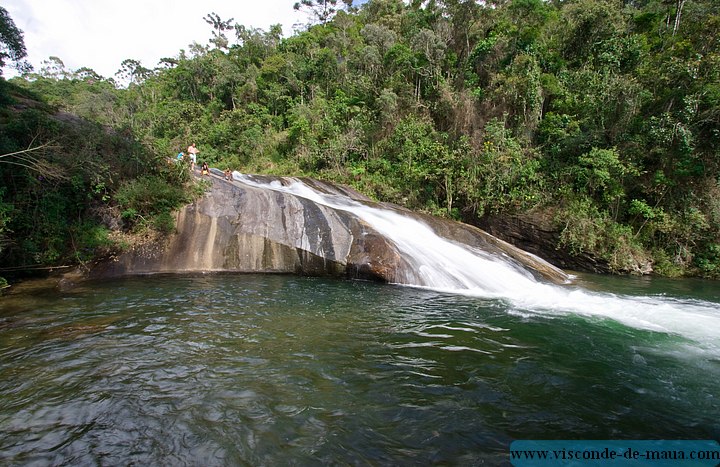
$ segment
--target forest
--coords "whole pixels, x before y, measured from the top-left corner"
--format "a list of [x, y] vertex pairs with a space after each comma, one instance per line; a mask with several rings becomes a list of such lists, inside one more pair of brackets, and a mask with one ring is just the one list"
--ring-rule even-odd
[[166, 162], [194, 141], [210, 166], [247, 172], [314, 177], [350, 185], [375, 199], [477, 225], [487, 217], [536, 216], [552, 226], [558, 251], [594, 257], [614, 273], [652, 273], [669, 276], [720, 278], [720, 4], [715, 0], [501, 0], [481, 2], [470, 0], [371, 0], [359, 7], [328, 1], [305, 0], [296, 6], [314, 15], [313, 23], [286, 37], [278, 24], [260, 30], [208, 13], [208, 43], [194, 43], [149, 69], [130, 57], [114, 77], [102, 77], [90, 68], [67, 70], [60, 57], [49, 57], [39, 71], [23, 67], [22, 32], [14, 28], [19, 44], [7, 40], [15, 25], [6, 13], [2, 15], [0, 59], [24, 68], [20, 77], [0, 81], [0, 277], [31, 269], [89, 262], [127, 247], [131, 235], [165, 235], [174, 229], [171, 211], [203, 191], [183, 168]]

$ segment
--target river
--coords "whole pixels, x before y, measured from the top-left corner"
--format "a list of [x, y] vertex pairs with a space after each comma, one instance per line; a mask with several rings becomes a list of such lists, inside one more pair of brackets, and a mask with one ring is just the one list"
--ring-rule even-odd
[[559, 287], [564, 302], [555, 304], [546, 296], [539, 304], [516, 299], [365, 282], [274, 275], [198, 275], [194, 276], [154, 276], [90, 283], [65, 293], [42, 289], [0, 298], [0, 463], [7, 465], [302, 465], [335, 464], [401, 465], [506, 463], [509, 443], [517, 439], [720, 439], [720, 289], [716, 282], [580, 275], [576, 285]]

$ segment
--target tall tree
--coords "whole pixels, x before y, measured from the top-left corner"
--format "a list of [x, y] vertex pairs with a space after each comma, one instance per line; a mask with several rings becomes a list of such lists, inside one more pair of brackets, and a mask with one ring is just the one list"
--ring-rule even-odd
[[50, 56], [48, 59], [43, 61], [42, 64], [39, 75], [43, 77], [57, 80], [68, 79], [72, 73], [65, 67], [64, 63], [58, 56]]
[[217, 13], [212, 12], [202, 19], [213, 27], [213, 38], [209, 41], [219, 49], [223, 49], [227, 50], [229, 46], [229, 42], [225, 32], [233, 29], [234, 27], [232, 24], [235, 18], [231, 18], [228, 20], [222, 20]]
[[[313, 18], [324, 24], [328, 22], [343, 5], [338, 6], [338, 0], [301, 0], [294, 4], [294, 9], [297, 10], [305, 9], [311, 14]], [[344, 4], [348, 9], [352, 4], [352, 0], [342, 0], [340, 3]]]
[[27, 54], [24, 42], [23, 33], [15, 24], [6, 9], [0, 6], [0, 77], [2, 74], [2, 67], [5, 66], [8, 59], [13, 62], [16, 68], [21, 71], [29, 71], [32, 67], [23, 59]]
[[129, 84], [140, 84], [154, 73], [150, 69], [143, 67], [140, 61], [133, 59], [125, 59], [121, 64], [121, 68], [116, 72], [116, 76]]

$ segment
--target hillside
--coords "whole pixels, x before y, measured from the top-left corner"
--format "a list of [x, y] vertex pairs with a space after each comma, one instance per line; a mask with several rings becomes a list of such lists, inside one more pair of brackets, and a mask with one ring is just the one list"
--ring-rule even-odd
[[[658, 1], [543, 1], [539, 0], [414, 2], [373, 0], [356, 9], [339, 11], [285, 39], [278, 25], [265, 30], [249, 28], [208, 14], [212, 37], [207, 45], [195, 44], [151, 70], [132, 59], [125, 60], [117, 77], [127, 88], [88, 69], [69, 70], [55, 57], [43, 69], [12, 82], [41, 96], [49, 104], [127, 136], [152, 158], [134, 150], [121, 161], [139, 159], [134, 170], [155, 172], [158, 162], [197, 142], [203, 160], [218, 168], [284, 175], [306, 175], [348, 184], [373, 198], [474, 224], [501, 226], [506, 219], [540, 219], [536, 226], [548, 235], [521, 239], [543, 252], [559, 251], [566, 266], [607, 271], [719, 277], [720, 266], [720, 5], [710, 0]], [[81, 193], [106, 192], [112, 204], [124, 199], [115, 197], [116, 179], [83, 177]], [[7, 202], [23, 190], [2, 197]]]
[[84, 263], [122, 248], [122, 242], [133, 241], [131, 237], [113, 236], [113, 232], [132, 231], [141, 235], [144, 229], [164, 230], [171, 229], [173, 225], [166, 225], [169, 211], [190, 198], [180, 186], [188, 177], [186, 173], [173, 172], [164, 161], [156, 158], [132, 138], [48, 104], [41, 96], [0, 79], [0, 276], [10, 278], [43, 273], [50, 270]]

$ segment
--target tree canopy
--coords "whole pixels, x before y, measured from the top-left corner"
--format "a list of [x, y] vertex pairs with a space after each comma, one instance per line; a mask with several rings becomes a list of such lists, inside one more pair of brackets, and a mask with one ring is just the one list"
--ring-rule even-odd
[[16, 67], [23, 69], [27, 69], [29, 65], [21, 60], [27, 55], [22, 31], [16, 26], [6, 9], [0, 6], [0, 76], [2, 73], [2, 68], [7, 65], [7, 60], [12, 61]]
[[491, 215], [537, 215], [548, 221], [557, 233], [557, 247], [574, 255], [593, 255], [618, 272], [639, 272], [651, 265], [658, 274], [720, 276], [720, 5], [713, 0], [572, 1], [513, 0], [492, 2], [372, 0], [349, 12], [332, 3], [306, 2], [304, 6], [318, 11], [317, 23], [285, 39], [278, 24], [266, 30], [245, 27], [212, 13], [205, 18], [212, 35], [207, 45], [194, 44], [152, 70], [129, 58], [121, 67], [129, 86], [119, 89], [113, 79], [95, 76], [87, 69], [54, 73], [51, 68], [12, 81], [42, 96], [50, 105], [129, 135], [155, 157], [171, 156], [195, 140], [210, 165], [286, 175], [310, 175], [349, 184], [378, 199], [476, 224]]

